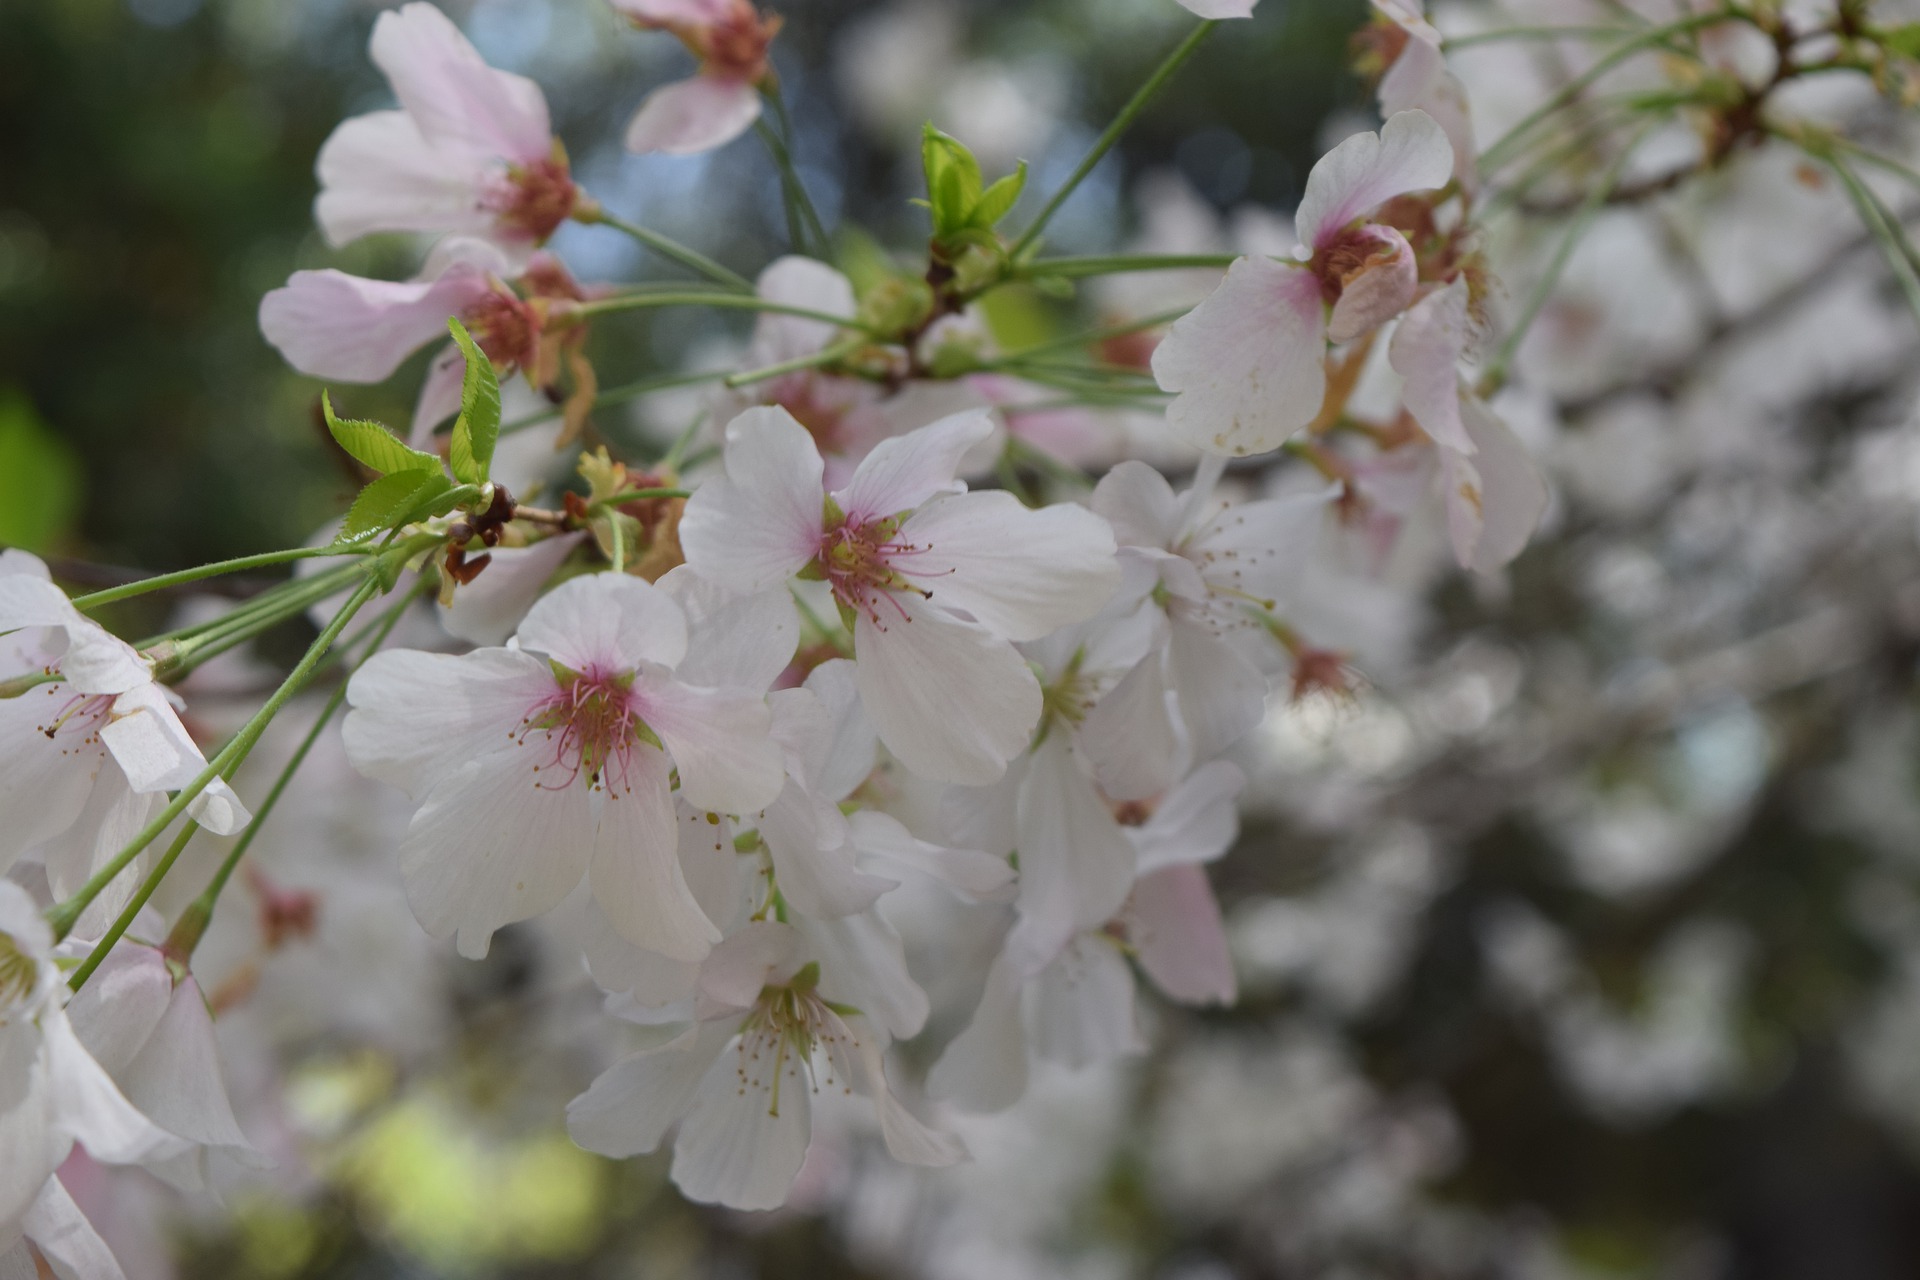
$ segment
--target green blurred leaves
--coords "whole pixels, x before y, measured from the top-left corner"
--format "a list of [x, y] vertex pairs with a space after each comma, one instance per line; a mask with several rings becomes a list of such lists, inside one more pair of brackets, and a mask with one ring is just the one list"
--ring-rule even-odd
[[82, 472], [75, 451], [40, 418], [29, 401], [17, 391], [0, 388], [0, 543], [36, 552], [44, 551], [66, 533], [79, 509], [83, 491]]
[[465, 483], [477, 485], [486, 483], [499, 431], [501, 412], [500, 388], [491, 362], [457, 318], [449, 318], [448, 326], [465, 359], [461, 411], [453, 429], [449, 460], [455, 476]]

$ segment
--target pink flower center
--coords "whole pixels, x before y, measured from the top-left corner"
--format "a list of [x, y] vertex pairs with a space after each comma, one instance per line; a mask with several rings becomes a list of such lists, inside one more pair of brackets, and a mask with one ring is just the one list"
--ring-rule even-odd
[[1320, 280], [1323, 299], [1330, 305], [1338, 302], [1349, 286], [1369, 271], [1391, 266], [1406, 249], [1404, 239], [1386, 229], [1366, 224], [1347, 229], [1315, 253], [1310, 266]]
[[[68, 696], [45, 723], [36, 725], [36, 730], [51, 740], [61, 744], [61, 755], [69, 755], [100, 747], [99, 730], [110, 720], [114, 695], [82, 695]], [[59, 697], [58, 686], [48, 686], [44, 695], [54, 700]]]
[[557, 688], [525, 717], [515, 735], [523, 744], [537, 732], [554, 751], [548, 763], [535, 766], [538, 787], [561, 791], [584, 777], [588, 789], [603, 789], [612, 794], [626, 794], [632, 791], [631, 767], [634, 748], [639, 742], [659, 743], [640, 715], [630, 673], [615, 673], [593, 668], [578, 674], [556, 666]]
[[895, 597], [896, 592], [913, 592], [927, 598], [932, 593], [911, 583], [899, 573], [895, 561], [926, 552], [927, 547], [899, 541], [899, 517], [859, 521], [830, 513], [827, 529], [823, 532], [816, 564], [821, 576], [830, 584], [842, 609], [859, 612], [884, 629], [886, 620], [881, 611], [883, 602], [893, 617], [905, 620], [907, 613]]
[[748, 0], [738, 0], [724, 17], [691, 35], [687, 42], [702, 62], [704, 73], [739, 82], [757, 84], [767, 73], [767, 49], [783, 23], [779, 16], [762, 17]]
[[497, 288], [462, 312], [461, 319], [480, 348], [497, 367], [529, 366], [534, 363], [540, 330], [539, 318], [528, 304]]
[[571, 216], [580, 196], [579, 188], [571, 178], [569, 162], [556, 150], [556, 155], [509, 167], [483, 199], [485, 206], [495, 214], [502, 230], [540, 244]]

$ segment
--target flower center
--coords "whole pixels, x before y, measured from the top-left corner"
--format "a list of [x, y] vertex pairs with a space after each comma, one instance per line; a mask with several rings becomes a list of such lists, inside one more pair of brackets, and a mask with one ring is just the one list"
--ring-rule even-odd
[[706, 73], [746, 83], [758, 83], [767, 73], [767, 49], [783, 23], [779, 16], [762, 17], [750, 3], [740, 0], [723, 18], [700, 31], [690, 42], [703, 63]]
[[1350, 284], [1367, 271], [1391, 264], [1398, 255], [1401, 247], [1393, 236], [1380, 234], [1376, 229], [1363, 225], [1347, 229], [1313, 256], [1311, 267], [1320, 281], [1323, 299], [1330, 305], [1337, 303]]
[[632, 754], [637, 742], [659, 747], [658, 739], [640, 716], [632, 690], [633, 674], [599, 671], [574, 672], [554, 663], [558, 688], [523, 720], [515, 736], [524, 743], [532, 733], [542, 733], [555, 752], [548, 763], [534, 767], [541, 789], [562, 790], [584, 777], [588, 789], [601, 789], [613, 794], [630, 794]]
[[849, 519], [828, 499], [826, 524], [815, 563], [820, 576], [829, 582], [842, 609], [864, 614], [877, 625], [883, 625], [882, 603], [889, 607], [893, 616], [905, 621], [906, 611], [893, 596], [897, 592], [914, 592], [926, 598], [932, 593], [911, 583], [897, 571], [895, 560], [922, 553], [930, 548], [897, 540], [902, 517], [896, 516], [860, 521]]
[[[65, 736], [66, 740], [61, 749], [61, 754], [65, 755], [100, 746], [99, 731], [110, 719], [114, 695], [82, 695], [69, 696], [45, 723], [36, 725], [36, 730], [57, 743]], [[50, 687], [45, 691], [48, 697], [57, 697], [56, 688]]]
[[0, 1025], [4, 1025], [32, 995], [37, 985], [38, 967], [34, 960], [22, 952], [11, 935], [0, 931]]
[[[768, 1094], [769, 1115], [777, 1116], [783, 1079], [798, 1085], [802, 1071], [808, 1076], [813, 1093], [837, 1083], [849, 1094], [852, 1082], [835, 1079], [835, 1063], [849, 1060], [857, 1042], [829, 1004], [817, 994], [819, 966], [810, 962], [787, 985], [765, 987], [756, 1005], [743, 1022], [735, 1048], [738, 1095], [745, 1098], [749, 1091]], [[813, 1063], [816, 1052], [822, 1052], [826, 1063], [825, 1070], [816, 1072]]]
[[571, 177], [568, 160], [557, 150], [553, 156], [510, 166], [486, 197], [485, 204], [496, 215], [500, 228], [539, 243], [543, 242], [572, 215], [581, 193]]
[[481, 350], [497, 367], [527, 366], [533, 364], [540, 330], [540, 323], [532, 308], [518, 298], [496, 290], [466, 309], [461, 318]]

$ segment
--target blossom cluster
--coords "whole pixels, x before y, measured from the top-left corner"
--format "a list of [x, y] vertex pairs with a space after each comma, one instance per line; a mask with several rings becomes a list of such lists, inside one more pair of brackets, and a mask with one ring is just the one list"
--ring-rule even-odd
[[[1359, 696], [1336, 598], [1433, 551], [1495, 583], [1542, 522], [1550, 489], [1500, 407], [1525, 319], [1496, 348], [1484, 157], [1440, 34], [1411, 0], [1374, 0], [1380, 127], [1344, 138], [1313, 167], [1286, 243], [1239, 254], [1048, 258], [1040, 232], [1065, 190], [1016, 238], [1000, 228], [1022, 204], [1025, 169], [988, 183], [965, 145], [929, 126], [923, 152], [931, 230], [925, 267], [862, 289], [803, 241], [752, 280], [608, 211], [576, 181], [538, 85], [487, 64], [445, 13], [418, 0], [380, 15], [370, 48], [399, 105], [343, 122], [319, 153], [316, 220], [330, 245], [388, 231], [432, 238], [418, 277], [398, 282], [302, 270], [261, 301], [260, 330], [295, 369], [331, 383], [323, 420], [368, 485], [285, 585], [223, 616], [134, 646], [108, 633], [28, 555], [0, 558], [0, 866], [22, 872], [0, 886], [0, 1127], [0, 1257], [84, 1278], [119, 1273], [55, 1174], [72, 1149], [203, 1189], [217, 1163], [258, 1159], [229, 1102], [194, 950], [279, 786], [251, 812], [229, 781], [299, 687], [342, 654], [340, 744], [360, 775], [406, 796], [407, 818], [385, 866], [426, 938], [480, 960], [507, 927], [539, 920], [590, 979], [628, 1047], [566, 1106], [567, 1131], [585, 1149], [621, 1158], [672, 1146], [671, 1179], [691, 1200], [769, 1210], [794, 1195], [817, 1120], [850, 1099], [894, 1159], [934, 1167], [968, 1157], [952, 1117], [1014, 1106], [1038, 1060], [1079, 1068], [1143, 1050], [1142, 982], [1177, 1004], [1230, 1005], [1237, 978], [1207, 867], [1237, 839], [1247, 740], [1287, 701]], [[682, 41], [699, 70], [647, 98], [625, 134], [633, 152], [709, 150], [757, 126], [785, 159], [771, 48], [782, 22], [745, 0], [613, 0], [622, 18]], [[620, 311], [696, 305], [758, 313], [750, 339], [678, 440], [619, 457], [605, 445], [589, 338]], [[1067, 350], [1001, 350], [979, 303], [1004, 284], [1192, 269], [1207, 287], [1175, 315], [1113, 290], [1107, 323]], [[322, 635], [292, 676], [210, 757], [196, 743], [178, 686], [252, 635], [311, 610]], [[700, 281], [677, 290], [578, 279], [546, 244], [566, 222], [625, 233]], [[405, 433], [335, 414], [340, 385], [377, 383], [440, 341]], [[933, 949], [953, 965], [937, 984], [963, 1010], [915, 1074], [892, 1048], [929, 1030], [935, 977], [909, 960]], [[240, 838], [191, 891], [163, 884], [197, 831]], [[1181, 0], [1206, 23], [1168, 65], [1253, 0]], [[817, 218], [789, 161], [783, 176], [797, 227]], [[385, 619], [348, 629], [362, 607], [391, 593]]]

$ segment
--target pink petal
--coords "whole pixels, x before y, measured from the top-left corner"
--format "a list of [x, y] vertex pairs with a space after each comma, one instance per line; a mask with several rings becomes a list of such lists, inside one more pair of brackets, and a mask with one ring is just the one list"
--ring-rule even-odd
[[1406, 314], [1393, 335], [1389, 356], [1392, 367], [1404, 378], [1403, 398], [1407, 410], [1437, 444], [1467, 455], [1477, 450], [1461, 420], [1461, 391], [1458, 365], [1467, 344], [1469, 321], [1466, 281], [1458, 281], [1428, 296]]
[[749, 83], [715, 76], [701, 75], [657, 89], [646, 98], [627, 129], [625, 140], [626, 149], [637, 154], [660, 152], [677, 155], [695, 154], [717, 148], [740, 136], [758, 119], [761, 107], [758, 91]]
[[1168, 409], [1168, 423], [1179, 437], [1209, 453], [1240, 456], [1274, 450], [1318, 415], [1325, 395], [1326, 320], [1318, 279], [1304, 268], [1262, 257], [1247, 257], [1234, 263], [1220, 287], [1194, 311], [1175, 323], [1152, 357], [1153, 371], [1162, 390], [1179, 393]]
[[454, 416], [460, 408], [466, 367], [464, 356], [457, 345], [449, 344], [432, 359], [420, 388], [408, 437], [409, 444], [416, 448], [432, 451], [434, 431], [441, 423]]
[[687, 562], [700, 577], [736, 592], [754, 592], [782, 584], [817, 555], [823, 520], [822, 489], [823, 463], [811, 436], [789, 413], [777, 407], [755, 407], [737, 416], [727, 428], [726, 477], [704, 483], [688, 501], [678, 531]]
[[1444, 186], [1451, 176], [1454, 162], [1451, 144], [1441, 126], [1423, 111], [1401, 111], [1387, 120], [1379, 134], [1365, 132], [1354, 134], [1320, 159], [1311, 172], [1295, 219], [1300, 241], [1316, 250], [1356, 219], [1398, 195]]
[[404, 111], [382, 111], [348, 119], [336, 128], [320, 150], [316, 166], [322, 189], [315, 205], [315, 216], [329, 244], [338, 248], [366, 234], [391, 231], [485, 235], [495, 229], [495, 214], [482, 206], [478, 195], [497, 166], [481, 155], [433, 147], [421, 134], [417, 123]]
[[771, 803], [781, 790], [784, 771], [780, 750], [768, 735], [771, 714], [762, 696], [735, 691], [691, 688], [655, 672], [644, 672], [633, 685], [640, 714], [666, 745], [680, 776], [681, 792], [687, 803], [697, 808], [726, 813], [751, 813]]
[[1335, 343], [1350, 342], [1400, 314], [1413, 300], [1418, 287], [1418, 265], [1412, 249], [1398, 229], [1369, 224], [1341, 238], [1343, 246], [1360, 241], [1372, 245], [1366, 265], [1345, 279], [1343, 290], [1328, 321], [1328, 339]]
[[610, 0], [616, 12], [642, 23], [651, 25], [700, 27], [718, 22], [727, 16], [732, 6], [732, 0]]
[[1461, 561], [1481, 573], [1491, 573], [1512, 560], [1523, 549], [1545, 511], [1549, 495], [1544, 478], [1529, 453], [1505, 424], [1477, 399], [1462, 400], [1464, 428], [1479, 450], [1473, 461], [1481, 486], [1481, 530], [1470, 555]]
[[448, 318], [460, 314], [489, 294], [493, 287], [486, 271], [462, 262], [431, 281], [390, 282], [356, 277], [334, 269], [296, 272], [283, 287], [269, 292], [260, 303], [259, 322], [263, 334], [298, 371], [315, 377], [363, 383], [381, 382], [420, 346], [445, 334]]
[[[851, 319], [857, 308], [853, 287], [847, 277], [827, 264], [803, 256], [790, 255], [779, 258], [762, 271], [756, 282], [756, 293], [762, 300]], [[819, 352], [833, 338], [838, 328], [827, 322], [768, 312], [756, 320], [751, 355], [754, 367], [763, 367]]]
[[1237, 986], [1218, 904], [1204, 871], [1196, 866], [1174, 866], [1140, 878], [1133, 891], [1129, 935], [1141, 965], [1157, 986], [1173, 999], [1190, 1004], [1231, 1004], [1235, 999]]
[[695, 898], [683, 872], [678, 854], [678, 828], [668, 784], [668, 762], [659, 750], [637, 745], [623, 786], [606, 794], [595, 833], [589, 874], [594, 901], [622, 936], [635, 945], [675, 960], [699, 962], [722, 936]]
[[851, 522], [873, 520], [912, 510], [938, 494], [958, 492], [965, 485], [954, 478], [964, 454], [993, 434], [993, 422], [983, 410], [967, 410], [877, 444], [860, 463], [848, 485], [833, 495]]
[[424, 137], [437, 144], [451, 144], [520, 164], [543, 159], [550, 154], [552, 139], [547, 107], [541, 89], [529, 79], [489, 67], [450, 19], [430, 3], [413, 3], [382, 14], [375, 23], [370, 46], [372, 58], [388, 78], [404, 110], [413, 117]]

